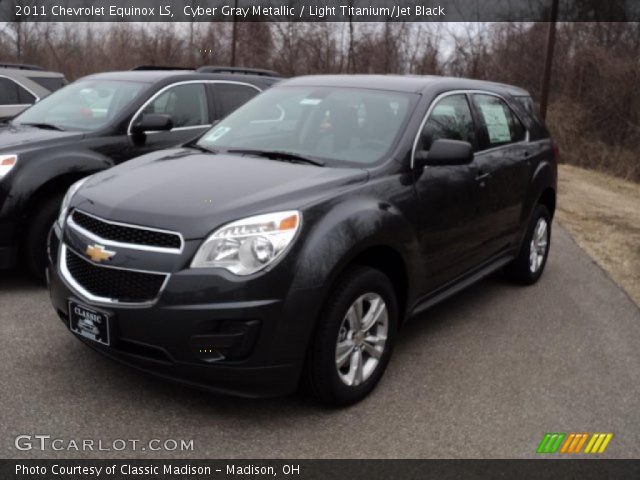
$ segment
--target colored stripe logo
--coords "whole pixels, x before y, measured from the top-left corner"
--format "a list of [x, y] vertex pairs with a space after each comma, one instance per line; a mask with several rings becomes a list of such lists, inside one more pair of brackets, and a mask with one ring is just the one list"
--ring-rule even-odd
[[588, 454], [600, 454], [604, 453], [610, 442], [613, 437], [613, 433], [568, 433], [570, 434], [554, 432], [545, 434], [537, 449], [537, 454], [553, 454], [557, 453], [564, 454], [577, 454], [581, 453]]

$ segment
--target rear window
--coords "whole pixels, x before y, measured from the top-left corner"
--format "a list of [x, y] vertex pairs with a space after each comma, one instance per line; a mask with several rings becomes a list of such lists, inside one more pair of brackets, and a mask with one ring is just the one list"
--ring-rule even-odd
[[12, 80], [4, 77], [0, 77], [0, 105], [29, 105], [35, 103], [35, 98], [32, 94]]
[[518, 101], [523, 108], [532, 116], [538, 120], [538, 110], [533, 100], [530, 96], [515, 96], [514, 98]]
[[66, 80], [62, 77], [27, 77], [32, 81], [51, 92], [55, 91], [61, 88], [66, 84]]
[[473, 97], [480, 115], [481, 124], [487, 135], [488, 144], [485, 148], [491, 148], [507, 144], [523, 141], [526, 137], [526, 131], [518, 119], [513, 113], [507, 104], [498, 97], [486, 94], [474, 94]]

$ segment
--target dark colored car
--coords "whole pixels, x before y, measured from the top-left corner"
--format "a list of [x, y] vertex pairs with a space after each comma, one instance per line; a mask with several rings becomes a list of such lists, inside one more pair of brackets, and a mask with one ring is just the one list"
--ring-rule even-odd
[[398, 329], [405, 320], [502, 267], [513, 279], [529, 285], [540, 278], [547, 258], [556, 194], [556, 162], [553, 144], [544, 125], [523, 105], [529, 94], [512, 86], [443, 77], [313, 76], [288, 80], [253, 99], [210, 130], [192, 147], [155, 152], [89, 178], [70, 189], [50, 241], [50, 288], [53, 305], [66, 326], [82, 341], [109, 357], [163, 377], [222, 392], [253, 396], [277, 395], [294, 391], [301, 380], [323, 402], [340, 405], [356, 402], [373, 390], [388, 363]]
[[25, 264], [34, 275], [43, 278], [46, 261], [46, 236], [59, 211], [62, 197], [71, 184], [83, 177], [143, 154], [194, 140], [227, 114], [280, 79], [260, 71], [214, 67], [203, 67], [198, 70], [142, 70], [104, 73], [87, 76], [50, 95], [7, 123], [0, 125], [0, 269], [16, 266], [21, 252]]

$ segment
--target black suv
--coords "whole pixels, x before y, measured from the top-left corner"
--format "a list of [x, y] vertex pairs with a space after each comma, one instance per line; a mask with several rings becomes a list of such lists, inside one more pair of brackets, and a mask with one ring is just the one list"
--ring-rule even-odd
[[300, 379], [325, 403], [343, 405], [360, 400], [374, 388], [388, 363], [398, 328], [408, 318], [503, 266], [516, 281], [531, 285], [541, 277], [547, 256], [556, 195], [555, 149], [546, 129], [531, 111], [529, 94], [515, 87], [479, 81], [437, 77], [356, 76], [310, 76], [285, 81], [247, 103], [210, 130], [193, 147], [169, 149], [144, 156], [75, 184], [67, 195], [50, 241], [50, 287], [53, 304], [62, 321], [78, 338], [109, 357], [163, 377], [219, 391], [252, 396], [274, 395], [295, 391]]
[[22, 246], [26, 265], [33, 274], [44, 279], [46, 234], [55, 220], [65, 191], [79, 178], [149, 152], [182, 144], [198, 137], [214, 123], [257, 94], [281, 79], [271, 72], [249, 69], [218, 67], [202, 67], [197, 70], [156, 70], [152, 67], [141, 67], [133, 71], [104, 73], [87, 76], [50, 95], [9, 122], [0, 125], [0, 268], [10, 268], [17, 263], [19, 255], [18, 245]]

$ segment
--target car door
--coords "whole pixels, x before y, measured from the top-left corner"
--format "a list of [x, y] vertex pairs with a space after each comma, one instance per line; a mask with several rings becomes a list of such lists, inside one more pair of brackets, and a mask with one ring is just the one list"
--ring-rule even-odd
[[479, 138], [480, 149], [476, 153], [474, 163], [478, 165], [479, 173], [485, 184], [482, 201], [487, 212], [483, 219], [481, 228], [484, 256], [488, 258], [507, 249], [514, 240], [518, 232], [523, 201], [531, 173], [530, 164], [530, 147], [526, 140], [528, 135], [522, 123], [504, 99], [494, 94], [486, 93], [472, 93], [471, 98], [480, 127]]
[[213, 96], [213, 102], [214, 110], [212, 118], [213, 122], [217, 122], [260, 93], [262, 91], [253, 85], [236, 82], [217, 81], [208, 85]]
[[[174, 147], [188, 142], [198, 137], [212, 126], [208, 96], [205, 82], [197, 81], [190, 81], [172, 85], [161, 90], [151, 97], [134, 116], [129, 126], [128, 133], [131, 143], [133, 156], [137, 156], [157, 150]], [[172, 116], [174, 126], [170, 131], [148, 132], [143, 136], [137, 138], [131, 135], [131, 124], [135, 123], [141, 115], [148, 113], [163, 114]]]
[[[481, 225], [482, 215], [480, 208], [481, 183], [476, 180], [477, 167], [473, 163], [467, 165], [445, 166], [427, 166], [421, 171], [416, 172], [415, 186], [417, 199], [417, 216], [419, 220], [422, 253], [428, 278], [427, 282], [428, 290], [432, 291], [453, 280], [473, 267], [481, 242], [478, 231]], [[477, 130], [467, 97], [464, 93], [454, 93], [439, 99], [431, 107], [417, 141], [416, 151], [429, 149], [433, 141], [439, 138], [468, 141], [475, 147], [477, 143]]]

